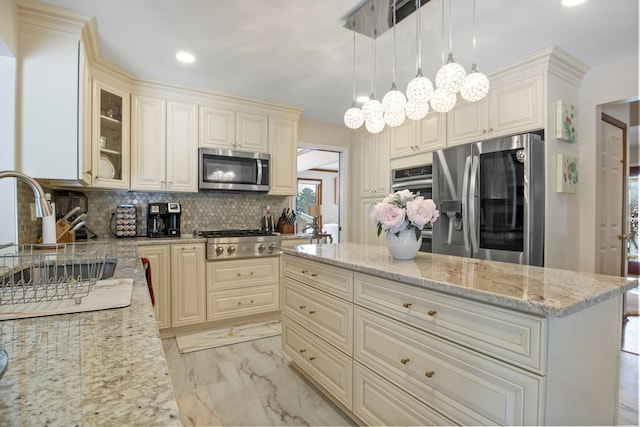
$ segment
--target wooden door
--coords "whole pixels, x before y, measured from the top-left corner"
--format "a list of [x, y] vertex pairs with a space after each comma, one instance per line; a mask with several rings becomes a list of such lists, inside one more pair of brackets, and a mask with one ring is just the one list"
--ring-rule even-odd
[[598, 204], [600, 211], [599, 234], [599, 264], [598, 273], [619, 276], [626, 275], [626, 241], [625, 204], [626, 182], [625, 178], [626, 162], [626, 124], [602, 113], [600, 149], [600, 167], [598, 173]]

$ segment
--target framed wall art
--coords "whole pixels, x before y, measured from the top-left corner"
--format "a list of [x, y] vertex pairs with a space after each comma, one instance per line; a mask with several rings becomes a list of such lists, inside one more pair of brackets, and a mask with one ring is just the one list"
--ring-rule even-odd
[[577, 112], [575, 106], [562, 100], [556, 100], [556, 138], [571, 143], [576, 143]]
[[564, 154], [557, 154], [556, 158], [557, 166], [556, 175], [557, 173], [556, 192], [559, 193], [576, 193], [578, 182], [578, 176], [577, 159], [574, 157], [568, 156]]

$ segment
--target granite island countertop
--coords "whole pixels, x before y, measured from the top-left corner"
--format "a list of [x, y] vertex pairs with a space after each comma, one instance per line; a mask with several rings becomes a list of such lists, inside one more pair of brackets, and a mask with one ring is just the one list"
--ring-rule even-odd
[[109, 257], [119, 258], [114, 277], [134, 279], [131, 302], [128, 307], [88, 312], [0, 321], [0, 341], [9, 355], [9, 364], [6, 374], [0, 381], [0, 425], [77, 425], [88, 426], [111, 425], [182, 425], [142, 266], [136, 250], [137, 243], [147, 243], [142, 239], [109, 239]]
[[302, 245], [281, 248], [284, 254], [289, 254], [421, 287], [546, 317], [565, 317], [632, 289], [638, 285], [638, 281], [619, 277], [475, 259], [419, 252], [414, 260], [393, 260], [386, 247], [349, 243], [340, 244]]

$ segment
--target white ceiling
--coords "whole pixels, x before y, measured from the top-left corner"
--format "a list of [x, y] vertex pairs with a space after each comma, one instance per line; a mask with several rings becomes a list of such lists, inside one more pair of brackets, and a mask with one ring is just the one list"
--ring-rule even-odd
[[[365, 0], [134, 0], [40, 0], [96, 17], [101, 54], [106, 59], [139, 77], [190, 87], [206, 89], [303, 108], [303, 117], [339, 123], [352, 98], [353, 32], [343, 28], [346, 19]], [[490, 72], [527, 55], [555, 45], [572, 54], [592, 68], [638, 55], [638, 0], [588, 0], [585, 4], [572, 8], [563, 8], [558, 0], [476, 0], [477, 63], [481, 71]], [[433, 80], [442, 60], [442, 0], [433, 0], [421, 8], [423, 73]], [[451, 0], [453, 47], [454, 58], [468, 70], [473, 62], [471, 0]], [[415, 14], [397, 24], [397, 83], [401, 91], [415, 74]], [[376, 39], [376, 96], [379, 100], [390, 87], [393, 46], [393, 31], [388, 31]], [[358, 34], [356, 38], [357, 64], [356, 86], [359, 94], [368, 94], [371, 88], [372, 52], [371, 39]], [[195, 63], [188, 65], [176, 63], [175, 52], [184, 48], [198, 57]]]

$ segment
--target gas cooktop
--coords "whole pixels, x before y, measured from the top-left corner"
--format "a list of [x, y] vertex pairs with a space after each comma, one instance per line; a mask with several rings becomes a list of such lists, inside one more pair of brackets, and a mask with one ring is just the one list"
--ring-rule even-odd
[[262, 236], [274, 236], [275, 234], [269, 231], [257, 229], [227, 229], [225, 230], [202, 230], [196, 231], [196, 235], [200, 237], [214, 238], [219, 237], [239, 237]]

